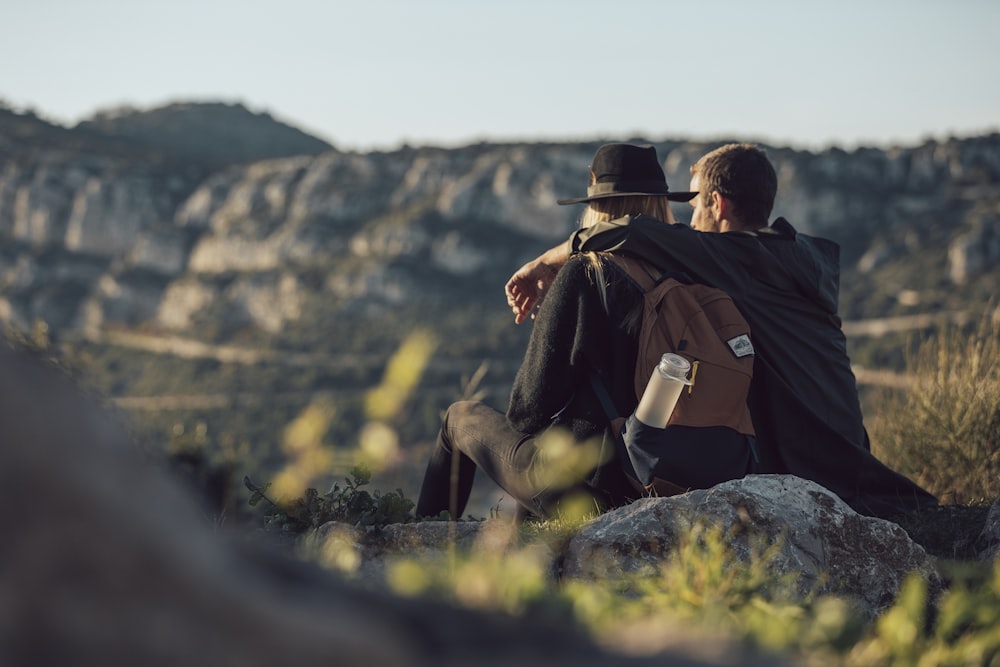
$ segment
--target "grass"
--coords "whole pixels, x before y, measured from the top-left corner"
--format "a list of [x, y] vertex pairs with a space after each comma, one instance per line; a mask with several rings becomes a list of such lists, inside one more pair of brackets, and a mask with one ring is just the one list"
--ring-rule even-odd
[[868, 419], [875, 454], [893, 468], [910, 477], [937, 496], [943, 504], [965, 504], [991, 502], [1000, 495], [1000, 318], [985, 316], [971, 332], [954, 326], [943, 328], [937, 335], [913, 345], [907, 355], [907, 372], [911, 379], [905, 391], [884, 391], [875, 414]]

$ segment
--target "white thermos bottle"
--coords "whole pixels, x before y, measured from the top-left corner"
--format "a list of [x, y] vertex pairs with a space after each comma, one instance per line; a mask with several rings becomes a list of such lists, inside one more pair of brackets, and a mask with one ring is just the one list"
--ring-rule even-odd
[[684, 387], [691, 384], [687, 377], [691, 367], [690, 362], [677, 354], [666, 353], [653, 371], [635, 412], [635, 417], [645, 425], [660, 428], [665, 428]]

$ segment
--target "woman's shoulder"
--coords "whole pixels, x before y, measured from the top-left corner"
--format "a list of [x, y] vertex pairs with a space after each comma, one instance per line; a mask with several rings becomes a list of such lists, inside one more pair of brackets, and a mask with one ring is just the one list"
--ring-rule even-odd
[[567, 286], [587, 286], [591, 287], [600, 282], [606, 285], [618, 278], [619, 271], [617, 266], [605, 252], [587, 252], [572, 255], [560, 271], [562, 282]]
[[594, 253], [573, 254], [560, 269], [549, 289], [545, 301], [550, 301], [578, 300], [582, 294], [591, 293], [596, 293], [598, 285], [607, 286], [609, 278], [612, 278], [611, 267], [606, 264], [607, 260]]
[[603, 269], [615, 265], [610, 253], [603, 251], [589, 251], [572, 254], [563, 268], [570, 267], [570, 272], [580, 272], [585, 273], [591, 271], [595, 265], [599, 263]]
[[581, 253], [572, 255], [570, 257], [560, 270], [557, 277], [557, 281], [561, 278], [563, 283], [574, 283], [584, 279], [589, 279], [593, 274], [593, 260], [592, 253]]
[[573, 282], [585, 280], [592, 284], [599, 280], [609, 286], [620, 283], [640, 289], [622, 263], [626, 259], [624, 258], [617, 262], [611, 253], [603, 252], [587, 252], [572, 255], [562, 269], [566, 273], [564, 277], [567, 282]]

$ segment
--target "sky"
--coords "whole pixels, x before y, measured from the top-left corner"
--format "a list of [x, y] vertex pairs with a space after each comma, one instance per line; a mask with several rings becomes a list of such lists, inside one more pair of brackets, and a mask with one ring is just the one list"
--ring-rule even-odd
[[463, 0], [86, 0], [3, 0], [0, 52], [0, 101], [70, 127], [100, 109], [125, 105], [144, 109], [179, 101], [238, 102], [307, 131], [344, 150], [392, 149], [402, 144], [456, 146], [480, 141], [734, 139], [801, 148], [913, 145], [928, 140], [1000, 131], [1000, 3], [996, 0], [841, 0], [834, 2], [779, 0], [649, 1]]

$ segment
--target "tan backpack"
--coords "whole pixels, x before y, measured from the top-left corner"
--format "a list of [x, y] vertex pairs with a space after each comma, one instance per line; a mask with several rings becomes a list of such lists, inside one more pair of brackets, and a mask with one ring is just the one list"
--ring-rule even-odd
[[644, 291], [643, 304], [634, 379], [637, 400], [641, 397], [651, 374], [665, 352], [673, 352], [686, 358], [692, 365], [690, 377], [692, 385], [684, 389], [668, 424], [699, 427], [726, 426], [746, 435], [755, 435], [746, 400], [753, 373], [754, 352], [748, 324], [728, 294], [722, 290], [704, 285], [686, 283], [670, 276], [659, 280], [649, 265], [636, 259], [607, 254], [607, 258], [623, 269]]
[[[696, 427], [725, 426], [750, 437], [755, 435], [747, 403], [748, 394], [753, 372], [754, 353], [749, 326], [729, 295], [722, 290], [661, 275], [648, 264], [636, 259], [603, 253], [604, 257], [621, 267], [643, 290], [643, 304], [634, 377], [634, 388], [637, 401], [641, 398], [651, 374], [664, 353], [672, 352], [683, 356], [691, 363], [690, 386], [684, 388], [668, 424]], [[616, 414], [606, 389], [596, 374], [591, 381], [615, 431], [621, 433], [626, 416]], [[664, 496], [673, 495], [687, 490], [657, 476], [651, 483], [642, 485], [646, 493]], [[644, 449], [643, 456], [647, 461], [658, 456], [656, 449]], [[619, 445], [624, 447], [623, 460], [630, 458], [629, 447], [618, 437]]]

